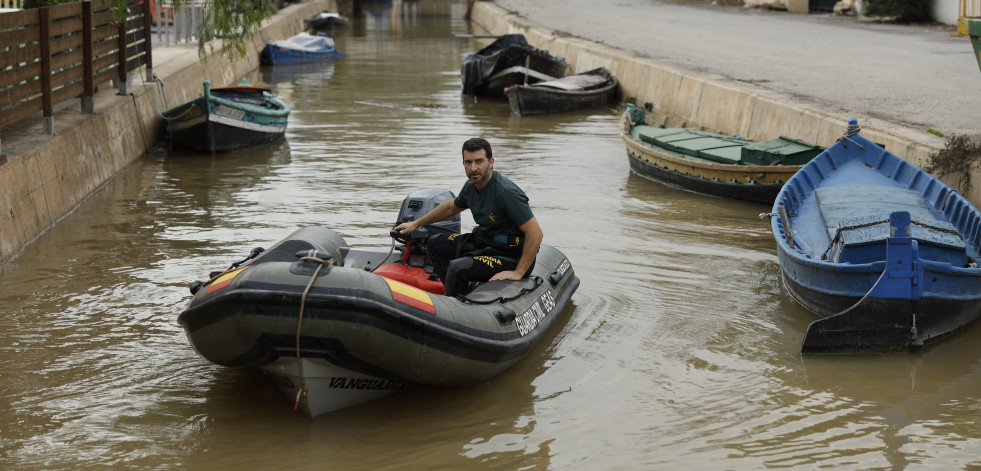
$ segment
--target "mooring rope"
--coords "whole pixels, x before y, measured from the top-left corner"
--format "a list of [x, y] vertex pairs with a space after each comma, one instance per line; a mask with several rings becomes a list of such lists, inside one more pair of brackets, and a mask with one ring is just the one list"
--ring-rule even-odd
[[296, 333], [296, 355], [298, 370], [298, 375], [300, 379], [300, 388], [295, 399], [294, 410], [297, 410], [301, 399], [308, 391], [303, 373], [303, 368], [300, 350], [300, 337], [305, 304], [307, 295], [313, 284], [316, 280], [321, 269], [328, 261], [314, 257], [304, 256], [306, 257], [300, 257], [300, 261], [313, 261], [318, 263], [318, 265], [302, 294]]
[[848, 141], [853, 143], [859, 146], [863, 151], [866, 148], [851, 138], [853, 136], [857, 135], [862, 130], [860, 125], [857, 121], [852, 124], [850, 121], [842, 135], [837, 141]]

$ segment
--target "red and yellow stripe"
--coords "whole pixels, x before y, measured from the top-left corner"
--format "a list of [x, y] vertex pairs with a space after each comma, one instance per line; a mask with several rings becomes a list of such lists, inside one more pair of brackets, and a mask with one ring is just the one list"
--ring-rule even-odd
[[385, 278], [385, 280], [391, 291], [394, 300], [414, 307], [435, 315], [435, 308], [429, 293], [406, 284]]
[[241, 268], [231, 271], [220, 276], [211, 282], [205, 294], [209, 294], [215, 291], [230, 285], [233, 280], [236, 276], [247, 268], [246, 266], [245, 268]]

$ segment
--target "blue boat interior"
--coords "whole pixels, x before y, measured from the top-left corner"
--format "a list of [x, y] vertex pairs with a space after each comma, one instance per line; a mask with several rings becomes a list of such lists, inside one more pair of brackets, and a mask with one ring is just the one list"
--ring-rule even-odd
[[886, 241], [890, 236], [890, 214], [899, 211], [908, 212], [912, 223], [910, 227], [911, 237], [917, 241], [921, 258], [946, 262], [962, 267], [967, 266], [969, 261], [965, 244], [955, 227], [938, 211], [927, 204], [919, 192], [899, 187], [866, 186], [837, 186], [821, 188], [815, 191], [815, 197], [830, 243], [822, 258], [835, 263], [865, 264], [886, 259]]

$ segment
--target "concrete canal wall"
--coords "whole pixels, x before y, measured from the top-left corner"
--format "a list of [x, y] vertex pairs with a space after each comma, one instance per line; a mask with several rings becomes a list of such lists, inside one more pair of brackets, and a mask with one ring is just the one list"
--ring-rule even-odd
[[[648, 113], [649, 123], [669, 127], [689, 127], [742, 136], [754, 140], [764, 140], [786, 135], [825, 146], [833, 144], [842, 134], [850, 116], [834, 115], [821, 110], [799, 97], [793, 97], [725, 77], [696, 73], [661, 65], [652, 60], [636, 57], [607, 46], [578, 38], [565, 36], [530, 23], [490, 2], [475, 2], [472, 11], [472, 21], [491, 35], [516, 33], [525, 35], [530, 44], [567, 59], [576, 73], [604, 66], [619, 79], [624, 99], [640, 106], [649, 104], [653, 111]], [[867, 117], [856, 116], [860, 121], [864, 136], [881, 145], [894, 154], [921, 167], [929, 161], [929, 156], [945, 146], [943, 139], [925, 132]], [[981, 199], [981, 184], [966, 195], [976, 206]]]
[[302, 20], [322, 10], [336, 10], [335, 2], [331, 1], [289, 5], [269, 20], [249, 45], [246, 57], [231, 60], [220, 53], [220, 43], [215, 45], [215, 53], [203, 61], [199, 60], [196, 44], [152, 48], [154, 81], [147, 81], [143, 74], [131, 73], [127, 80], [127, 95], [118, 95], [116, 87], [102, 85], [94, 100], [96, 113], [82, 114], [76, 102], [70, 100], [54, 112], [55, 134], [44, 134], [41, 116], [31, 117], [4, 130], [0, 163], [0, 266], [11, 260], [29, 243], [73, 210], [90, 194], [111, 179], [118, 171], [141, 157], [165, 136], [165, 124], [160, 112], [203, 94], [202, 81], [208, 79], [218, 86], [232, 84], [258, 66], [260, 52], [267, 42], [291, 36], [303, 30]]

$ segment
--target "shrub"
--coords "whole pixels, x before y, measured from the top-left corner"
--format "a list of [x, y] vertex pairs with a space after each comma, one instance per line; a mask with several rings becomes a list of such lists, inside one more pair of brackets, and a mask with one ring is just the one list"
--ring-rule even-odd
[[871, 17], [888, 17], [893, 19], [898, 22], [916, 22], [931, 21], [930, 0], [863, 0], [862, 5], [862, 14]]
[[975, 166], [981, 159], [981, 142], [973, 140], [963, 135], [951, 135], [947, 139], [945, 148], [930, 156], [929, 164], [923, 169], [929, 173], [939, 176], [957, 176], [957, 186], [966, 191], [972, 188], [971, 175]]

